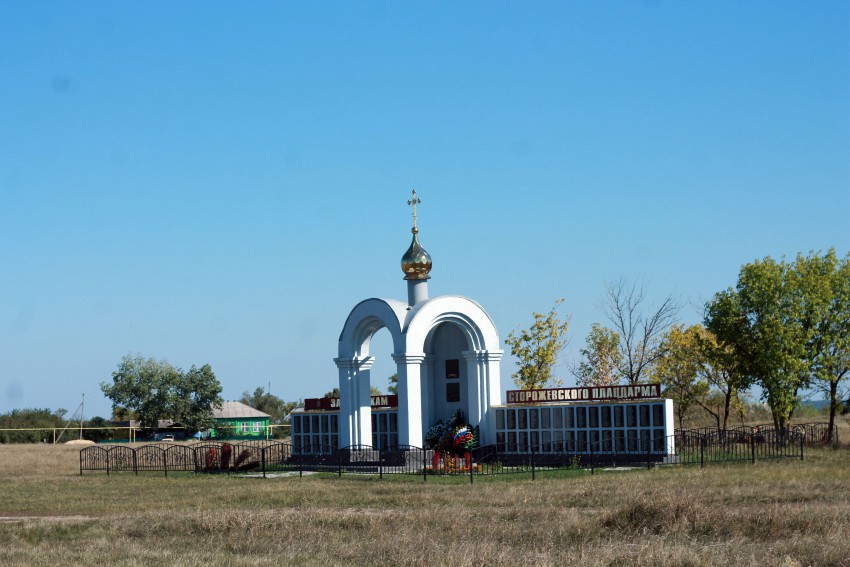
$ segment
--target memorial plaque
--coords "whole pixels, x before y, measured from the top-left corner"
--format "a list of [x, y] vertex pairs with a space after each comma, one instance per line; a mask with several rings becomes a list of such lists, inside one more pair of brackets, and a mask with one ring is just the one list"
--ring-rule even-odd
[[446, 360], [445, 364], [446, 372], [446, 379], [454, 379], [459, 378], [459, 359], [452, 359], [450, 360]]
[[461, 397], [460, 394], [460, 384], [456, 382], [446, 383], [446, 402], [452, 403], [453, 402], [460, 402]]

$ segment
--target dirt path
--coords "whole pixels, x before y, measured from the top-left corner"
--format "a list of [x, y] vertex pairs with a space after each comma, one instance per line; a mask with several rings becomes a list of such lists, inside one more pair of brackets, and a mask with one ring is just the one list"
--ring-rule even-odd
[[89, 521], [97, 519], [97, 517], [80, 515], [44, 515], [38, 516], [18, 514], [6, 514], [0, 513], [0, 524], [5, 523], [11, 523], [27, 521], [63, 522], [72, 522]]

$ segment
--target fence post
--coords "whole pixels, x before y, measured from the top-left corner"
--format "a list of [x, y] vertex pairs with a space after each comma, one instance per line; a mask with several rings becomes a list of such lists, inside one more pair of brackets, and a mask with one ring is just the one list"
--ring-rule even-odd
[[261, 462], [263, 478], [266, 478], [266, 447], [262, 447], [261, 450]]
[[427, 455], [428, 451], [423, 448], [422, 450], [423, 460], [423, 465], [422, 469], [423, 473], [423, 482], [427, 482]]
[[647, 441], [646, 460], [647, 458], [647, 470], [651, 470], [651, 459], [652, 437], [652, 432], [650, 429], [650, 437]]
[[756, 457], [755, 444], [755, 434], [751, 433], [750, 437], [751, 453], [751, 463], [754, 464], [755, 462]]
[[[168, 474], [167, 457], [166, 451], [162, 451], [163, 461], [163, 467], [165, 475], [166, 478]], [[135, 458], [135, 454], [134, 452], [134, 456]]]
[[379, 469], [379, 479], [382, 480], [383, 478], [383, 449], [378, 448]]
[[535, 478], [535, 472], [536, 474], [535, 467], [534, 448], [530, 447], [531, 459], [531, 463], [532, 479], [534, 482]]
[[133, 453], [133, 465], [134, 473], [137, 477], [138, 474], [137, 461], [137, 454], [134, 448]]
[[109, 461], [110, 453], [110, 449], [107, 449], [106, 454], [106, 469], [107, 475], [108, 477], [110, 472]]
[[700, 437], [700, 467], [704, 469], [704, 454], [705, 442], [705, 438], [702, 434]]
[[804, 436], [801, 436], [800, 441], [800, 461], [804, 460], [804, 440], [805, 440]]
[[338, 478], [341, 478], [342, 466], [342, 452], [339, 450], [337, 450], [338, 473]]
[[590, 457], [591, 475], [595, 475], [594, 466], [594, 455], [593, 448], [592, 444], [588, 447], [590, 447]]
[[467, 450], [465, 454], [469, 456], [467, 464], [469, 468], [470, 474], [470, 484], [472, 485], [474, 481], [473, 478], [473, 463], [472, 452], [471, 450]]
[[83, 451], [81, 451], [79, 456], [80, 458], [80, 476], [82, 476], [83, 472]]

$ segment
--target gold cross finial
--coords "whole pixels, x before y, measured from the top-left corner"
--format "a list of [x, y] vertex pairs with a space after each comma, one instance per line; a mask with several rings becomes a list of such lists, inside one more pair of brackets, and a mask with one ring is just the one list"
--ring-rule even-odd
[[421, 199], [418, 198], [415, 189], [412, 192], [412, 199], [407, 201], [407, 204], [412, 206], [413, 222], [413, 227], [412, 232], [418, 232], [417, 223], [416, 225], [417, 219], [416, 208], [417, 204], [421, 204]]

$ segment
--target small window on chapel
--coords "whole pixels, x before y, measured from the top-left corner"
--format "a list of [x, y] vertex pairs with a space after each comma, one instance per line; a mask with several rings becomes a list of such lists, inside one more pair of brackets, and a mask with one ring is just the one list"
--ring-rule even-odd
[[446, 383], [446, 402], [460, 402], [460, 385], [457, 381], [452, 383]]
[[450, 360], [446, 360], [445, 364], [446, 370], [446, 379], [455, 379], [459, 378], [459, 359], [452, 359]]

